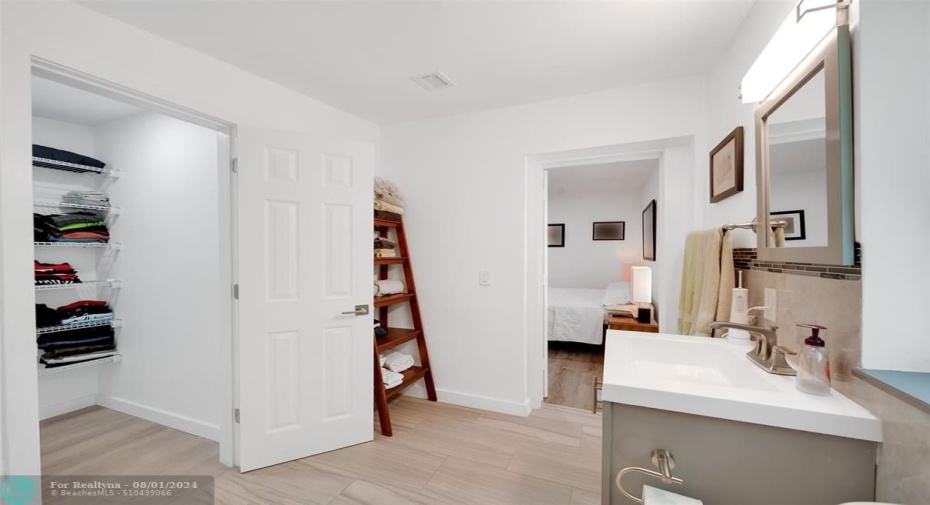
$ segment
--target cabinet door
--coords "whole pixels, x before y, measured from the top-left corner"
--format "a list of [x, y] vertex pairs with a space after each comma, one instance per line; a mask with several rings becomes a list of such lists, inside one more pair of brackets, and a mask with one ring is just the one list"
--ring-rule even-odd
[[373, 436], [373, 412], [371, 315], [351, 313], [356, 305], [372, 304], [371, 259], [373, 148], [367, 144], [328, 140], [307, 135], [242, 127], [238, 131], [239, 176], [238, 181], [239, 348], [240, 468], [247, 471], [371, 440]]

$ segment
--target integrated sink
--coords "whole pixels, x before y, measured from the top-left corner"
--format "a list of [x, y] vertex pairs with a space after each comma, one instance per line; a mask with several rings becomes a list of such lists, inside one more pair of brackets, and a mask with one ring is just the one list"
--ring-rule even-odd
[[766, 373], [746, 358], [747, 347], [730, 344], [726, 340], [665, 334], [652, 334], [611, 330], [607, 332], [602, 398], [606, 401], [804, 431], [881, 442], [881, 426], [879, 421], [864, 408], [835, 391], [825, 397], [808, 395], [795, 389], [795, 378]]

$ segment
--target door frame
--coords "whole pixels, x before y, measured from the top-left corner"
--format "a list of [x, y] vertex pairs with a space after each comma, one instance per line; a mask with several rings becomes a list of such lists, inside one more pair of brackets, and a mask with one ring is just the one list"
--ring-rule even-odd
[[[220, 397], [221, 412], [218, 441], [220, 462], [228, 466], [233, 466], [238, 463], [238, 426], [235, 422], [235, 410], [238, 406], [238, 377], [237, 354], [239, 333], [238, 320], [238, 306], [233, 290], [238, 278], [238, 261], [236, 243], [238, 228], [238, 217], [236, 208], [238, 187], [232, 167], [237, 156], [236, 127], [235, 123], [171, 102], [54, 62], [34, 55], [31, 59], [31, 75], [46, 78], [76, 88], [102, 95], [156, 113], [197, 125], [224, 135], [225, 139], [218, 137], [218, 155], [217, 163], [219, 206], [218, 221], [220, 245], [217, 255], [220, 275], [217, 292], [221, 313], [218, 330], [220, 334], [220, 384], [225, 384]], [[2, 360], [23, 359], [18, 355], [12, 356], [6, 355]]]
[[[533, 409], [540, 408], [547, 392], [548, 351], [547, 300], [548, 276], [548, 250], [546, 239], [548, 194], [546, 181], [548, 170], [596, 164], [643, 160], [659, 160], [659, 199], [671, 201], [664, 196], [666, 181], [671, 177], [693, 180], [695, 171], [689, 163], [686, 171], [682, 169], [681, 151], [694, 151], [694, 137], [688, 136], [527, 155], [525, 159], [526, 194], [525, 199], [525, 256], [526, 273], [524, 323], [526, 331], [526, 381], [530, 404]], [[673, 212], [663, 211], [657, 231], [657, 241], [664, 250], [683, 250], [683, 229], [690, 231], [698, 221], [695, 184], [686, 184], [694, 194], [676, 195], [687, 199]], [[661, 263], [667, 266], [666, 279], [680, 279], [680, 258], [668, 259], [671, 254], [664, 254]], [[669, 299], [678, 300], [676, 288], [670, 288]], [[665, 318], [670, 318], [676, 310], [664, 310]], [[681, 235], [680, 244], [671, 238]], [[656, 266], [661, 262], [647, 262]], [[667, 163], [671, 157], [674, 163]]]

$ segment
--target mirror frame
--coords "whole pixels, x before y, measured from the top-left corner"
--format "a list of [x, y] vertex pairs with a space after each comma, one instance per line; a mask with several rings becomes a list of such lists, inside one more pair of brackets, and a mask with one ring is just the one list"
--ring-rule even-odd
[[[835, 28], [809, 57], [792, 72], [772, 94], [758, 105], [755, 115], [755, 134], [757, 178], [757, 239], [758, 257], [762, 260], [844, 265], [853, 265], [855, 261], [855, 237], [853, 154], [853, 112], [850, 34], [848, 25], [844, 24]], [[769, 243], [769, 235], [762, 226], [770, 221], [769, 192], [769, 159], [768, 118], [822, 69], [825, 81], [827, 209], [828, 245], [815, 247], [777, 247]]]

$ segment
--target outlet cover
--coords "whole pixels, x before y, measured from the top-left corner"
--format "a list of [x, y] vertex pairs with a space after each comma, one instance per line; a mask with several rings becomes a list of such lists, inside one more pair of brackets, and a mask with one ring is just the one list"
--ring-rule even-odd
[[482, 269], [483, 270], [479, 270], [479, 286], [491, 286], [491, 271]]
[[777, 310], [777, 293], [776, 289], [770, 288], [765, 288], [764, 293], [764, 304], [766, 308], [764, 312], [764, 318], [774, 323], [778, 321], [776, 320]]

